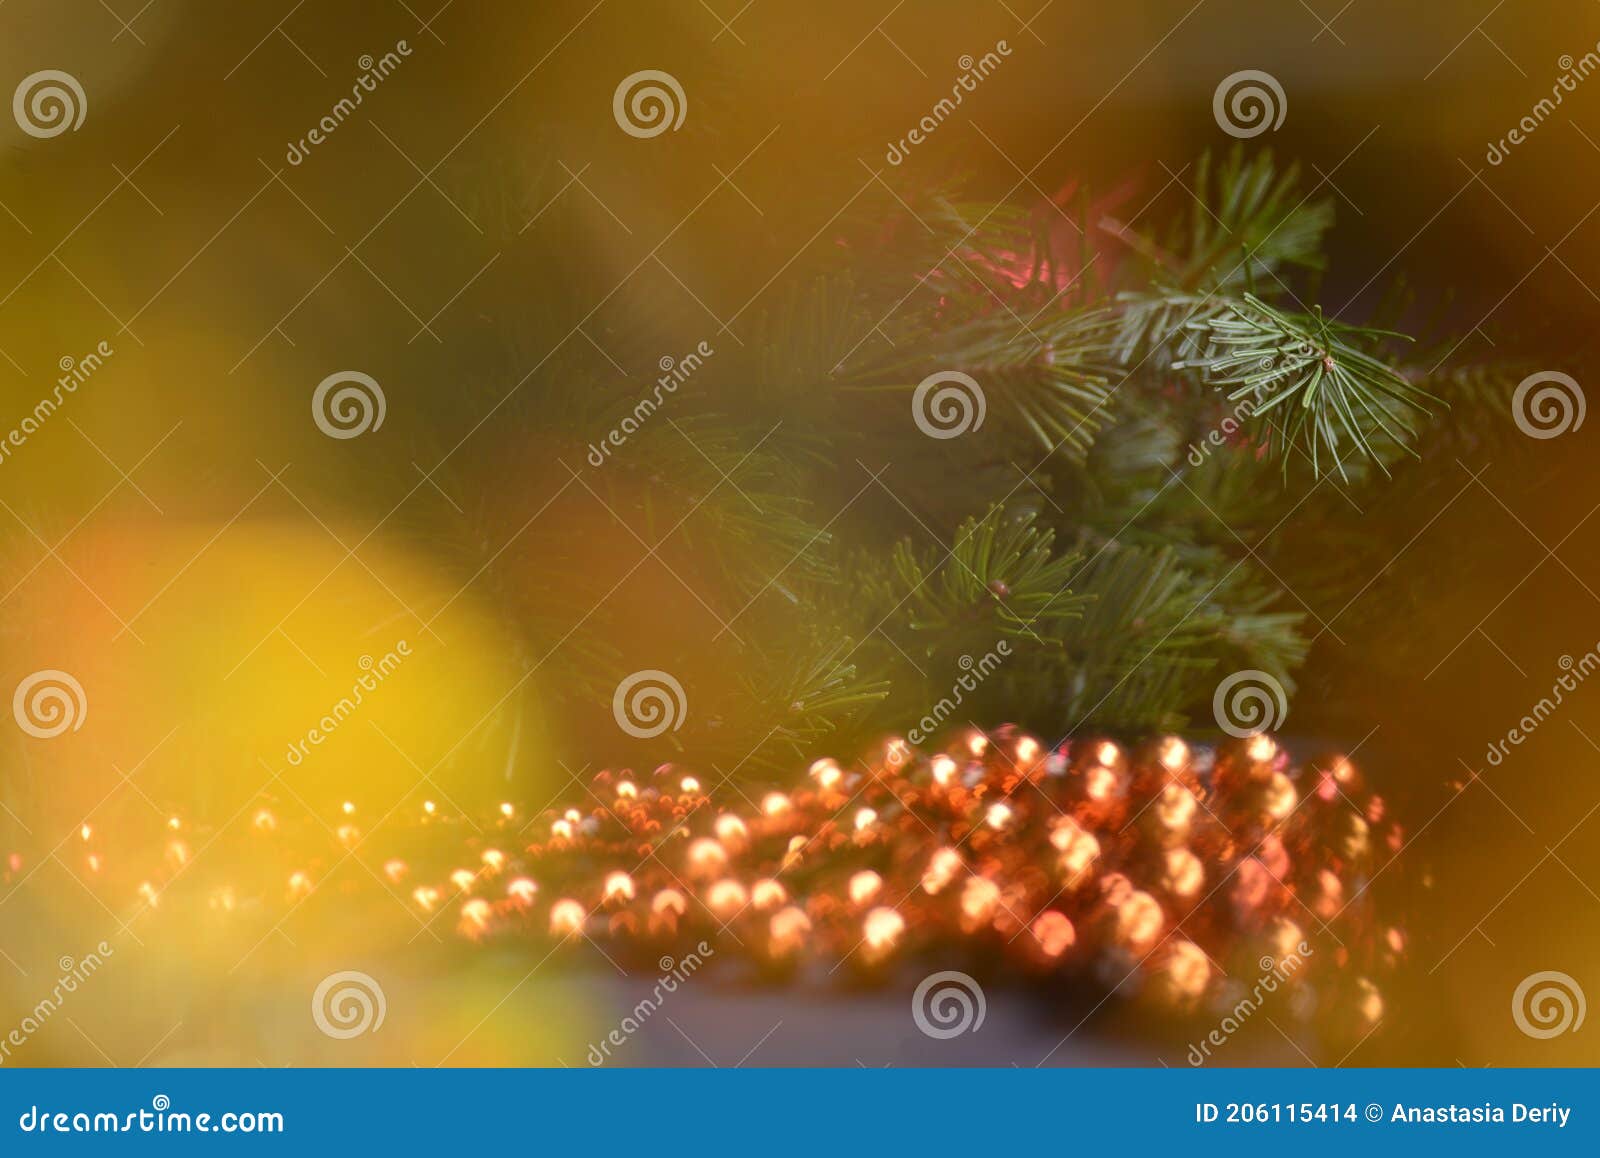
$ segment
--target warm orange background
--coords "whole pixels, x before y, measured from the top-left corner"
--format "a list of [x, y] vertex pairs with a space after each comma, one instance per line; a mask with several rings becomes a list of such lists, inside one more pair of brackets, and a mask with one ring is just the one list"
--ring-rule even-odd
[[[1081, 178], [1181, 200], [1168, 179], [1219, 138], [1209, 101], [1217, 78], [1244, 67], [1272, 71], [1289, 89], [1289, 118], [1270, 144], [1337, 187], [1339, 223], [1322, 301], [1356, 313], [1395, 274], [1447, 308], [1457, 330], [1520, 335], [1559, 368], [1591, 347], [1600, 303], [1600, 78], [1589, 81], [1499, 167], [1484, 154], [1600, 36], [1593, 3], [1387, 2], [822, 2], [456, 4], [401, 4], [155, 3], [125, 32], [102, 4], [12, 0], [0, 9], [0, 82], [59, 66], [81, 78], [91, 99], [81, 131], [38, 142], [0, 122], [0, 429], [47, 391], [58, 362], [108, 340], [116, 352], [52, 422], [0, 468], [0, 687], [42, 666], [68, 667], [93, 686], [94, 729], [43, 750], [0, 740], [0, 846], [23, 822], [47, 848], [102, 799], [101, 824], [150, 811], [120, 776], [223, 820], [252, 795], [293, 735], [347, 684], [358, 658], [409, 638], [419, 651], [374, 711], [392, 745], [365, 729], [322, 751], [330, 773], [297, 784], [314, 804], [409, 790], [419, 765], [467, 795], [549, 795], [583, 762], [581, 741], [539, 715], [537, 678], [520, 691], [532, 736], [487, 715], [522, 669], [497, 645], [494, 585], [461, 586], [389, 510], [498, 500], [404, 478], [374, 503], [370, 478], [410, 438], [421, 470], [474, 450], [474, 427], [502, 389], [489, 336], [531, 310], [579, 321], [598, 303], [571, 300], [542, 258], [540, 231], [578, 238], [616, 292], [563, 355], [593, 374], [640, 374], [687, 333], [740, 332], [843, 207], [895, 217], [895, 184], [965, 170], [985, 194], [1027, 198]], [[1295, 712], [1346, 743], [1411, 820], [1415, 841], [1389, 871], [1402, 878], [1416, 970], [1391, 1000], [1392, 1024], [1350, 1063], [1576, 1064], [1600, 1062], [1600, 1026], [1545, 1043], [1518, 1034], [1506, 1015], [1515, 982], [1540, 968], [1569, 971], [1600, 997], [1600, 690], [1586, 688], [1507, 763], [1487, 768], [1483, 753], [1600, 634], [1591, 425], [1521, 461], [1461, 463], [1459, 494], [1423, 522], [1397, 566], [1424, 566], [1438, 544], [1466, 538], [1480, 547], [1469, 572], [1444, 571], [1403, 632], [1322, 641], [1303, 694], [1348, 706]], [[0, 904], [0, 948], [42, 978], [63, 942], [107, 923], [65, 869], [51, 865]], [[670, 153], [637, 148], [611, 121], [617, 78], [648, 67], [670, 67], [691, 95], [688, 121]], [[310, 386], [350, 365], [386, 383], [395, 440], [334, 442], [305, 421]], [[982, 54], [1003, 38], [1014, 53], [963, 110], [897, 169], [883, 150], [929, 108], [963, 53]], [[283, 157], [358, 71], [355, 60], [406, 38], [414, 53], [362, 110], [297, 167]], [[272, 1019], [230, 1006], [222, 950], [188, 981], [158, 955], [140, 958], [153, 995], [197, 983], [244, 1025]], [[529, 142], [554, 149], [581, 178], [550, 203], [530, 202]], [[153, 1018], [119, 1033], [113, 996], [82, 1015], [131, 1062], [164, 1028]], [[463, 403], [449, 430], [406, 430], [408, 394], [460, 388]], [[530, 1037], [564, 1033], [548, 1023], [483, 1044], [473, 1061], [550, 1060]], [[575, 492], [551, 513], [574, 537], [604, 514]], [[45, 1060], [97, 1061], [57, 1026]], [[168, 1059], [248, 1062], [221, 1032], [216, 1046]], [[512, 744], [536, 744], [547, 757], [504, 779]], [[1338, 620], [1387, 595], [1380, 576]], [[539, 558], [499, 562], [502, 588]], [[367, 1059], [408, 1062], [413, 1042]], [[530, 367], [545, 349], [511, 352]]]

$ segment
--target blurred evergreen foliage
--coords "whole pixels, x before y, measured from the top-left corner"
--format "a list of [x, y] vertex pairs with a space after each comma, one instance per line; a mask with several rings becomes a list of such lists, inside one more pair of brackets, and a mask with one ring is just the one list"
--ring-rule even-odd
[[[1323, 266], [1333, 204], [1269, 154], [1234, 151], [1197, 161], [1192, 201], [1169, 218], [1123, 224], [1106, 203], [1074, 190], [1041, 207], [976, 203], [945, 187], [911, 197], [890, 227], [864, 208], [835, 222], [836, 243], [809, 247], [741, 344], [721, 343], [667, 391], [625, 376], [598, 379], [566, 350], [542, 358], [504, 408], [485, 402], [519, 457], [477, 456], [503, 487], [546, 494], [545, 479], [568, 479], [603, 502], [621, 541], [614, 572], [573, 547], [570, 530], [533, 522], [514, 548], [533, 563], [494, 571], [544, 685], [608, 737], [603, 711], [619, 676], [642, 665], [672, 670], [688, 689], [691, 711], [670, 739], [692, 760], [738, 776], [857, 746], [871, 733], [908, 730], [1003, 638], [1012, 650], [1000, 670], [960, 696], [971, 721], [1022, 721], [1053, 738], [1087, 730], [1134, 732], [1206, 721], [1216, 679], [1239, 668], [1264, 669], [1290, 690], [1316, 636], [1338, 630], [1309, 609], [1345, 606], [1383, 558], [1386, 517], [1410, 507], [1377, 499], [1450, 471], [1449, 443], [1492, 438], [1510, 419], [1485, 399], [1505, 395], [1522, 370], [1512, 363], [1438, 373], [1435, 343], [1414, 344], [1385, 324], [1335, 323], [1302, 298]], [[645, 665], [636, 646], [648, 609], [625, 598], [595, 600], [646, 550], [721, 628]], [[968, 376], [982, 394], [982, 422], [958, 437], [931, 438], [913, 417], [923, 380], [948, 371]], [[551, 276], [583, 277], [582, 254], [548, 242]], [[620, 736], [597, 760], [660, 759], [661, 740], [631, 750]], [[595, 450], [611, 429], [629, 430], [623, 445]], [[481, 530], [481, 543], [499, 543], [514, 524]], [[977, 423], [951, 396], [945, 419]], [[552, 349], [536, 325], [518, 343]], [[527, 517], [514, 502], [485, 520]], [[627, 350], [629, 335], [607, 330], [605, 344]]]

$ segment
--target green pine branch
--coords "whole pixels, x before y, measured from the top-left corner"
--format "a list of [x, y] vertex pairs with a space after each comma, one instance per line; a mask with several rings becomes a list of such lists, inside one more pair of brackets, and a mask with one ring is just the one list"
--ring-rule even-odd
[[1317, 309], [1308, 314], [1284, 312], [1247, 293], [1218, 316], [1187, 326], [1207, 339], [1203, 356], [1174, 363], [1174, 369], [1197, 369], [1233, 403], [1242, 403], [1249, 418], [1257, 422], [1269, 415], [1283, 418], [1275, 447], [1298, 446], [1309, 455], [1314, 473], [1322, 474], [1326, 459], [1344, 475], [1344, 456], [1351, 448], [1382, 466], [1381, 441], [1411, 454], [1419, 417], [1429, 415], [1429, 405], [1440, 401], [1371, 353], [1380, 339], [1404, 339], [1404, 335], [1334, 322]]

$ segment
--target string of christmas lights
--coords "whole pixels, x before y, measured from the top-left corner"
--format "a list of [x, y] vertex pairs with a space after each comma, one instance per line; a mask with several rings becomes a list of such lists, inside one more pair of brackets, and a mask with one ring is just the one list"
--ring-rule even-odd
[[[893, 738], [852, 767], [818, 759], [798, 784], [751, 798], [731, 783], [717, 790], [738, 804], [724, 808], [693, 773], [670, 763], [643, 777], [605, 770], [592, 777], [585, 802], [526, 817], [510, 802], [482, 824], [428, 800], [408, 816], [394, 810], [364, 833], [354, 801], [327, 827], [345, 857], [305, 852], [268, 806], [250, 816], [255, 833], [300, 862], [282, 874], [283, 857], [260, 857], [260, 880], [204, 889], [208, 908], [226, 915], [250, 907], [283, 913], [303, 903], [351, 856], [369, 866], [369, 887], [387, 889], [424, 919], [475, 943], [527, 940], [557, 948], [584, 937], [639, 964], [709, 939], [719, 955], [781, 982], [803, 968], [859, 980], [884, 977], [905, 962], [960, 962], [978, 971], [1069, 981], [1137, 995], [1169, 1011], [1224, 1009], [1264, 973], [1291, 989], [1293, 1011], [1341, 1038], [1361, 1037], [1384, 1016], [1377, 978], [1396, 967], [1406, 947], [1401, 929], [1381, 921], [1368, 886], [1377, 868], [1401, 850], [1403, 832], [1348, 759], [1331, 754], [1295, 767], [1275, 739], [1264, 734], [1198, 749], [1171, 735], [1128, 748], [1106, 739], [1070, 742], [1050, 751], [1034, 737], [1007, 728], [964, 733], [942, 751], [924, 752]], [[196, 859], [180, 817], [168, 819], [159, 867], [138, 878], [112, 871], [89, 823], [79, 832], [88, 873], [140, 911], [156, 908]], [[5, 865], [8, 880], [26, 870], [19, 853]]]

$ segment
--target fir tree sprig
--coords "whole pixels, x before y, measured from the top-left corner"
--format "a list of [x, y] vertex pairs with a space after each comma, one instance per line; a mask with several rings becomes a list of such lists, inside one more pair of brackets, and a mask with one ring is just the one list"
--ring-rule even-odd
[[1331, 321], [1318, 308], [1309, 313], [1287, 313], [1247, 292], [1220, 314], [1188, 325], [1208, 342], [1203, 356], [1174, 363], [1174, 369], [1198, 369], [1233, 402], [1247, 401], [1249, 417], [1257, 420], [1282, 407], [1282, 441], [1298, 445], [1309, 455], [1314, 473], [1322, 473], [1324, 453], [1343, 475], [1345, 455], [1350, 447], [1383, 467], [1383, 459], [1373, 442], [1381, 437], [1410, 454], [1417, 431], [1417, 417], [1429, 414], [1429, 404], [1440, 401], [1369, 352], [1382, 339], [1407, 340], [1405, 335]]

